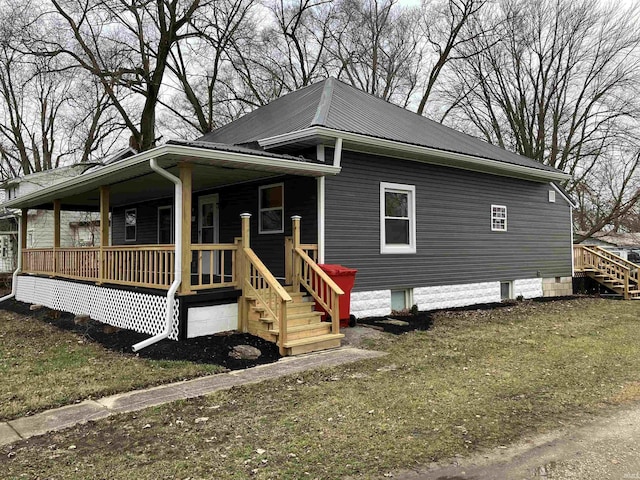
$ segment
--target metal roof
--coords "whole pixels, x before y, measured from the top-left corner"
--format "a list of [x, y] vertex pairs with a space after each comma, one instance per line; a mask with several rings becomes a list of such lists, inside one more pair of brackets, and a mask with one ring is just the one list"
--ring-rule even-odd
[[217, 142], [231, 144], [248, 143], [316, 126], [419, 146], [486, 159], [557, 173], [558, 170], [453, 129], [383, 100], [333, 78], [329, 78], [286, 95], [198, 139], [201, 142]]

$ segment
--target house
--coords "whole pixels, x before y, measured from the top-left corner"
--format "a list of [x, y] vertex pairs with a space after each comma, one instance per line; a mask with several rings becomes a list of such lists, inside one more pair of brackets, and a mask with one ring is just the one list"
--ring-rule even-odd
[[636, 263], [640, 263], [640, 233], [610, 232], [599, 232], [579, 243], [583, 245], [588, 245], [599, 246], [624, 259]]
[[[503, 299], [572, 293], [572, 249], [571, 202], [555, 184], [569, 175], [443, 126], [331, 78], [284, 96], [194, 141], [175, 141], [90, 170], [81, 175], [6, 202], [8, 207], [21, 209], [23, 220], [32, 209], [52, 209], [54, 243], [51, 249], [28, 249], [29, 219], [20, 226], [21, 265], [14, 292], [17, 299], [90, 316], [106, 323], [147, 333], [153, 337], [134, 346], [134, 351], [166, 337], [174, 340], [238, 328], [277, 342], [283, 355], [339, 346], [340, 296], [344, 293], [316, 264], [341, 264], [358, 270], [350, 302], [351, 313], [359, 317], [381, 315], [414, 305], [423, 310], [499, 301]], [[60, 212], [77, 209], [99, 212], [101, 243], [96, 247], [69, 249], [60, 245]], [[325, 322], [305, 298], [310, 297], [330, 313]], [[111, 241], [107, 230], [109, 215], [112, 223]]]
[[[0, 184], [0, 197], [2, 201], [11, 200], [61, 182], [78, 175], [91, 168], [95, 167], [96, 163], [83, 163], [62, 167], [49, 171], [37, 172], [20, 177], [6, 180]], [[66, 247], [74, 247], [88, 245], [91, 240], [92, 233], [96, 231], [95, 222], [90, 213], [65, 211], [61, 213], [60, 245]], [[16, 267], [17, 245], [18, 234], [16, 212], [5, 208], [0, 215], [0, 274], [13, 273]], [[45, 209], [32, 209], [29, 213], [26, 247], [31, 249], [36, 248], [51, 248], [53, 244], [53, 212]]]

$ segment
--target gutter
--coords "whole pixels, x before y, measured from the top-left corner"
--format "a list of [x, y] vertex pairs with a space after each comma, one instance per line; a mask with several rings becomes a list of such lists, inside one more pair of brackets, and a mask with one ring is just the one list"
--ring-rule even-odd
[[339, 138], [343, 140], [350, 150], [372, 153], [372, 149], [378, 148], [390, 152], [387, 154], [375, 152], [381, 155], [397, 157], [399, 153], [432, 157], [428, 159], [409, 159], [469, 170], [527, 179], [535, 181], [561, 181], [571, 179], [570, 175], [560, 171], [552, 171], [520, 165], [459, 153], [441, 150], [435, 148], [416, 145], [401, 142], [318, 126], [314, 126], [304, 129], [258, 140], [259, 145], [267, 149], [300, 141], [321, 139], [322, 140], [335, 140]]
[[[22, 267], [22, 243], [20, 238], [18, 238], [17, 264], [16, 269], [13, 273], [12, 278], [12, 288], [11, 293], [5, 296], [0, 298], [0, 303], [12, 298], [14, 298], [17, 290], [17, 279]], [[18, 232], [22, 231], [21, 230], [22, 220], [22, 216], [17, 216], [18, 222]]]
[[291, 173], [310, 176], [335, 175], [339, 173], [340, 169], [333, 166], [316, 163], [307, 163], [288, 159], [274, 158], [246, 153], [229, 152], [211, 149], [168, 144], [141, 153], [117, 162], [104, 166], [97, 170], [82, 174], [65, 181], [19, 197], [4, 203], [6, 208], [31, 208], [39, 203], [45, 202], [48, 195], [63, 199], [66, 195], [87, 192], [99, 185], [107, 183], [110, 176], [122, 170], [146, 163], [152, 159], [174, 160], [217, 161], [218, 165], [239, 168], [258, 169], [283, 173]]
[[149, 161], [150, 168], [175, 184], [174, 203], [174, 238], [175, 236], [174, 247], [175, 251], [174, 258], [174, 269], [175, 275], [174, 280], [167, 293], [166, 300], [165, 324], [162, 332], [132, 346], [132, 350], [136, 352], [168, 337], [170, 333], [173, 320], [173, 313], [175, 302], [175, 295], [182, 280], [182, 217], [183, 213], [182, 190], [182, 183], [179, 178], [159, 167], [155, 158], [151, 158]]

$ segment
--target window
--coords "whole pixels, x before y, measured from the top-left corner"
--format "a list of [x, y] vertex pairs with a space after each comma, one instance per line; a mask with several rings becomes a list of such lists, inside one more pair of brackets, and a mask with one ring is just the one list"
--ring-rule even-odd
[[507, 206], [491, 205], [491, 231], [507, 231]]
[[548, 193], [548, 201], [551, 203], [555, 203], [556, 199], [556, 192], [553, 190], [549, 190]]
[[172, 206], [164, 206], [162, 207], [158, 207], [158, 244], [169, 244], [173, 243], [173, 236], [174, 238], [173, 229], [173, 223]]
[[415, 191], [416, 186], [381, 182], [380, 187], [381, 252], [382, 253], [416, 253]]
[[136, 239], [137, 213], [137, 209], [126, 209], [125, 212], [125, 241], [135, 241]]
[[512, 284], [509, 280], [505, 282], [501, 282], [500, 284], [500, 288], [501, 300], [508, 300], [512, 298]]
[[259, 233], [284, 233], [284, 184], [280, 183], [259, 187]]
[[391, 311], [401, 311], [409, 308], [412, 304], [412, 289], [406, 289], [404, 290], [391, 290]]
[[27, 248], [34, 248], [34, 231], [32, 230], [28, 230], [27, 237]]

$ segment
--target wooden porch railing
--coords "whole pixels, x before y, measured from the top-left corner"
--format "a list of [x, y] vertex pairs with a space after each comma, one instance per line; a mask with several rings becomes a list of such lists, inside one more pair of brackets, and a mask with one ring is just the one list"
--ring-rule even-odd
[[296, 248], [294, 251], [294, 277], [325, 310], [330, 315], [332, 323], [331, 331], [335, 334], [339, 333], [340, 323], [339, 296], [344, 294], [343, 290], [312, 260], [302, 248]]
[[[164, 245], [151, 245], [91, 247], [25, 249], [22, 253], [22, 272], [28, 273], [102, 283], [161, 289], [169, 289], [175, 277], [174, 267], [175, 255], [173, 244]], [[192, 251], [197, 255], [195, 276], [198, 280], [197, 285], [193, 285], [192, 290], [210, 289], [237, 286], [237, 280], [235, 263], [238, 246], [234, 244], [192, 244]], [[103, 268], [99, 269], [101, 260]]]
[[[579, 245], [574, 245], [574, 270], [577, 272], [584, 272], [603, 275], [619, 284], [623, 291], [622, 293], [625, 299], [630, 299], [630, 284], [632, 268], [621, 262], [622, 258], [612, 255], [616, 258], [611, 258], [612, 254], [603, 254], [600, 250], [591, 246]], [[637, 286], [637, 272], [635, 272], [635, 282]]]
[[142, 245], [140, 246], [115, 246], [103, 247], [104, 255], [103, 279], [98, 280], [105, 283], [153, 288], [168, 289], [173, 281], [174, 277], [174, 259], [175, 255], [173, 245]]
[[197, 282], [192, 282], [191, 290], [197, 290], [237, 286], [236, 271], [235, 267], [238, 244], [233, 244], [192, 244], [192, 252], [196, 252], [196, 270]]
[[[293, 271], [294, 249], [294, 243], [293, 236], [285, 236], [285, 284], [293, 284]], [[299, 244], [299, 246], [314, 262], [318, 262], [318, 244]]]
[[640, 285], [640, 266], [634, 263], [620, 257], [599, 246], [592, 246], [588, 248], [590, 248], [611, 260], [612, 260], [629, 268], [629, 280], [637, 285]]
[[243, 297], [251, 296], [255, 297], [265, 309], [267, 314], [277, 321], [279, 331], [278, 338], [278, 343], [281, 355], [285, 354], [285, 344], [287, 340], [287, 303], [292, 301], [291, 297], [288, 293], [271, 273], [251, 248], [245, 247], [243, 249], [244, 280], [243, 291]]

